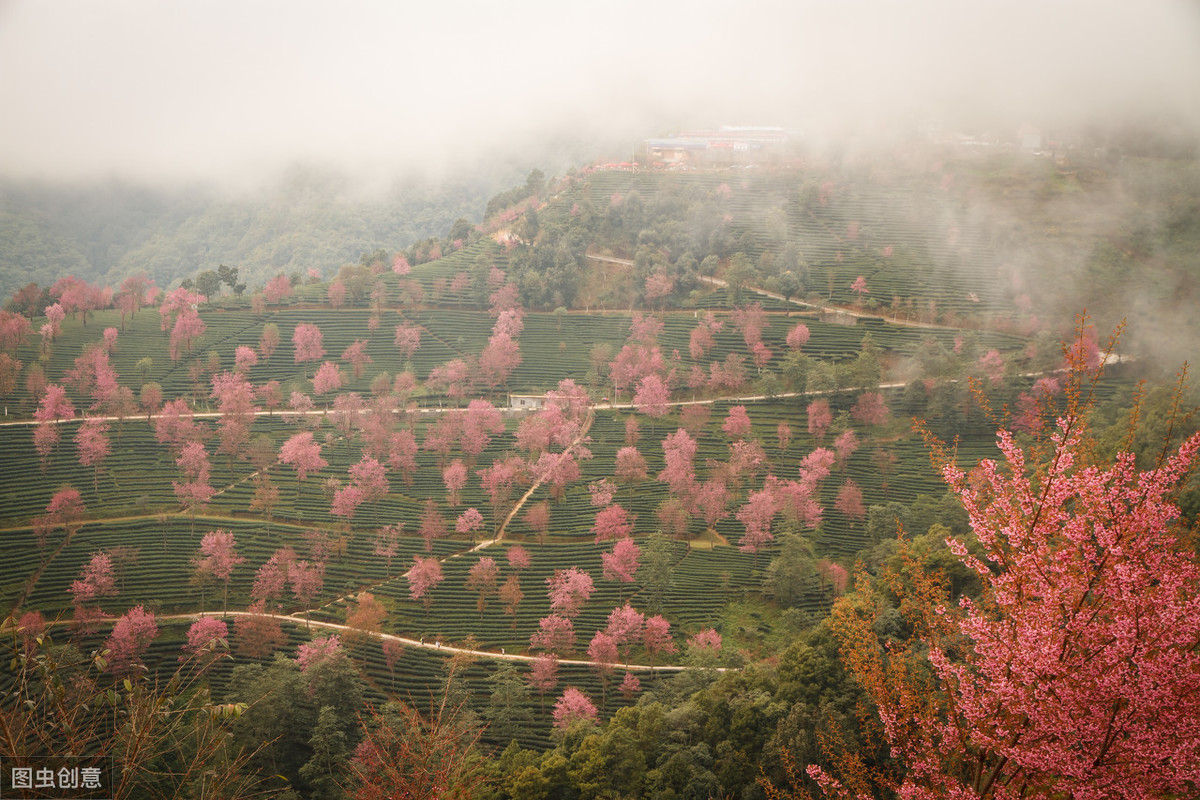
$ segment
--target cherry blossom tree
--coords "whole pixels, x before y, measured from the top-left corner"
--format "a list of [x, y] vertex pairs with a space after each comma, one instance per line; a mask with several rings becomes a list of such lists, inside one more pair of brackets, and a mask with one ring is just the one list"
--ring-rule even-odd
[[818, 399], [809, 404], [807, 408], [808, 431], [818, 442], [822, 442], [833, 420], [832, 413], [828, 401], [824, 399]]
[[633, 583], [639, 564], [640, 550], [632, 538], [620, 538], [614, 546], [612, 551], [601, 555], [603, 575], [606, 579], [626, 583]]
[[387, 579], [391, 579], [391, 560], [398, 553], [400, 538], [405, 523], [401, 522], [380, 528], [377, 532], [374, 544], [373, 554], [386, 558]]
[[875, 392], [865, 392], [860, 396], [851, 410], [851, 417], [861, 424], [869, 426], [877, 426], [886, 423], [891, 413], [881, 393]]
[[482, 617], [486, 608], [488, 595], [496, 593], [500, 570], [493, 557], [485, 556], [475, 562], [469, 570], [465, 587], [478, 593], [477, 607]]
[[431, 554], [434, 540], [446, 537], [448, 531], [445, 521], [438, 510], [437, 506], [433, 499], [427, 499], [422, 512], [419, 531], [425, 543], [426, 552]]
[[638, 411], [656, 419], [663, 417], [669, 410], [669, 389], [667, 384], [661, 376], [656, 374], [650, 374], [641, 378], [637, 383], [637, 390], [633, 399], [634, 406]]
[[799, 351], [808, 341], [810, 337], [810, 332], [808, 327], [803, 323], [799, 323], [790, 329], [786, 337], [786, 344], [793, 350]]
[[75, 440], [80, 464], [85, 467], [94, 467], [94, 490], [98, 495], [98, 475], [101, 464], [111, 452], [111, 445], [107, 436], [110, 425], [99, 418], [87, 418], [76, 433]]
[[237, 652], [253, 658], [263, 658], [276, 650], [286, 642], [286, 636], [278, 619], [265, 613], [265, 603], [260, 600], [253, 603], [246, 614], [236, 617], [234, 624], [235, 628], [234, 639]]
[[668, 655], [677, 652], [677, 648], [670, 630], [670, 623], [659, 614], [646, 618], [642, 636], [642, 644], [653, 665], [659, 655]]
[[567, 653], [574, 647], [575, 635], [573, 623], [569, 618], [554, 614], [541, 619], [538, 631], [531, 635], [531, 648], [555, 654], [560, 652]]
[[341, 388], [343, 384], [343, 375], [335, 363], [326, 360], [317, 371], [313, 378], [313, 389], [316, 394], [321, 395]]
[[546, 579], [549, 589], [550, 609], [569, 618], [577, 615], [594, 590], [594, 585], [590, 574], [576, 567], [556, 570], [552, 576]]
[[869, 291], [864, 276], [859, 275], [850, 287], [851, 291], [855, 292], [857, 296], [856, 304], [861, 306], [865, 295], [869, 293]]
[[488, 401], [480, 399], [471, 400], [462, 416], [459, 441], [462, 449], [472, 460], [482, 453], [491, 441], [493, 435], [503, 432], [504, 426], [499, 410]]
[[737, 513], [736, 517], [746, 529], [738, 549], [743, 552], [756, 554], [774, 539], [772, 524], [774, 518], [780, 509], [780, 503], [775, 492], [769, 489], [751, 493], [746, 503]]
[[106, 647], [109, 651], [108, 670], [120, 677], [129, 677], [134, 675], [141, 666], [141, 657], [149, 647], [158, 632], [154, 614], [145, 610], [143, 606], [139, 605], [128, 611], [118, 620], [106, 642]]
[[287, 570], [288, 582], [294, 597], [304, 606], [306, 623], [306, 630], [309, 626], [310, 607], [313, 600], [321, 591], [323, 586], [324, 574], [323, 564], [318, 563], [314, 564], [304, 560], [297, 560], [289, 564]]
[[264, 290], [264, 294], [267, 301], [273, 304], [278, 304], [288, 297], [292, 296], [293, 292], [293, 288], [290, 280], [286, 275], [278, 274], [267, 281]]
[[662, 441], [662, 446], [664, 453], [665, 468], [658, 474], [658, 480], [666, 482], [674, 496], [686, 496], [691, 493], [695, 479], [693, 462], [697, 444], [682, 427]]
[[466, 484], [468, 475], [466, 466], [460, 459], [456, 459], [443, 470], [443, 481], [447, 491], [449, 502], [453, 505], [459, 505], [459, 493]]
[[539, 543], [544, 545], [549, 529], [551, 518], [550, 507], [547, 501], [543, 500], [530, 506], [523, 516], [523, 520], [534, 532], [538, 539]]
[[367, 340], [357, 339], [342, 352], [341, 359], [351, 364], [354, 380], [361, 379], [364, 367], [374, 361], [367, 352]]
[[469, 535], [474, 536], [475, 531], [479, 530], [484, 525], [484, 519], [481, 513], [475, 508], [467, 508], [458, 518], [455, 525], [456, 532], [462, 535]]
[[861, 490], [853, 480], [847, 479], [839, 490], [835, 500], [834, 507], [852, 521], [860, 521], [866, 517], [866, 511]]
[[320, 455], [320, 445], [315, 441], [311, 432], [305, 431], [289, 438], [280, 449], [280, 461], [296, 470], [298, 485], [307, 477], [308, 473], [317, 471], [329, 465]]
[[[907, 652], [896, 646], [884, 656], [874, 632], [875, 608], [855, 593], [836, 603], [832, 622], [848, 666], [879, 711], [885, 745], [904, 769], [888, 781], [900, 797], [1173, 797], [1191, 794], [1200, 779], [1200, 657], [1194, 645], [1200, 636], [1200, 565], [1193, 550], [1181, 544], [1182, 526], [1172, 496], [1200, 453], [1200, 435], [1193, 435], [1173, 454], [1165, 453], [1154, 467], [1140, 471], [1133, 455], [1120, 452], [1112, 462], [1096, 462], [1080, 417], [1068, 410], [1041, 452], [1025, 453], [1007, 430], [997, 436], [1003, 461], [985, 460], [969, 474], [942, 453], [942, 475], [965, 505], [977, 545], [947, 540], [956, 558], [977, 576], [983, 588], [978, 597], [951, 603], [944, 581], [919, 569], [917, 559], [902, 551], [909, 565], [903, 598], [917, 634]], [[827, 796], [860, 796], [834, 775], [809, 768]], [[920, 661], [932, 666], [932, 675], [913, 681]], [[860, 763], [844, 765], [860, 775]]]
[[739, 405], [730, 408], [728, 415], [722, 426], [723, 432], [731, 438], [740, 439], [749, 435], [752, 430], [752, 424], [745, 406]]
[[211, 471], [210, 463], [203, 444], [193, 441], [184, 445], [176, 462], [183, 473], [184, 481], [173, 481], [173, 486], [176, 496], [190, 512], [193, 534], [196, 512], [208, 503], [215, 492], [209, 482]]
[[268, 362], [271, 356], [277, 348], [280, 342], [281, 336], [277, 325], [273, 323], [265, 323], [260, 336], [258, 351], [263, 361]]
[[227, 609], [229, 583], [234, 569], [246, 560], [237, 554], [234, 533], [227, 531], [217, 530], [206, 533], [201, 541], [200, 554], [198, 565], [203, 572], [224, 583], [224, 607]]
[[633, 483], [647, 480], [647, 467], [646, 460], [635, 447], [628, 446], [619, 449], [616, 454], [614, 472], [616, 479], [623, 483]]
[[229, 636], [228, 627], [225, 622], [211, 617], [201, 617], [189, 627], [186, 636], [186, 640], [182, 648], [184, 654], [180, 660], [185, 660], [190, 657], [197, 659], [202, 663], [210, 663], [218, 657], [226, 649]]
[[71, 486], [65, 485], [56, 491], [47, 505], [45, 512], [34, 519], [34, 530], [39, 549], [45, 550], [49, 533], [60, 528], [64, 530], [65, 537], [68, 542], [79, 525], [86, 509], [79, 491]]
[[850, 456], [857, 451], [859, 444], [857, 436], [853, 430], [848, 429], [835, 438], [834, 445], [838, 467], [844, 469]]
[[548, 652], [535, 657], [532, 662], [528, 679], [530, 686], [542, 696], [551, 691], [558, 685], [558, 660], [554, 653]]
[[98, 552], [93, 554], [88, 563], [81, 569], [79, 578], [73, 581], [69, 589], [75, 611], [76, 626], [81, 629], [88, 629], [92, 620], [100, 617], [102, 613], [99, 607], [89, 607], [88, 604], [94, 602], [100, 598], [117, 594], [113, 560], [107, 552]]
[[415, 436], [411, 430], [403, 429], [391, 435], [389, 442], [388, 462], [391, 467], [399, 470], [406, 485], [411, 485], [418, 466], [417, 460], [418, 446]]
[[776, 433], [777, 437], [778, 445], [781, 450], [786, 450], [792, 440], [792, 428], [785, 422], [779, 422]]
[[392, 690], [395, 690], [395, 671], [396, 666], [404, 654], [404, 645], [395, 639], [384, 638], [381, 645], [384, 657], [385, 665], [391, 676]]
[[631, 702], [633, 698], [641, 689], [641, 684], [639, 679], [630, 672], [626, 672], [622, 681], [618, 689], [622, 696], [627, 702]]
[[522, 545], [512, 545], [506, 552], [506, 557], [510, 566], [517, 571], [522, 571], [531, 567], [531, 558], [527, 550]]
[[633, 530], [634, 519], [621, 505], [613, 503], [598, 512], [591, 530], [597, 543], [611, 539], [620, 539], [630, 536]]
[[427, 612], [432, 604], [432, 591], [444, 578], [440, 562], [435, 557], [424, 558], [416, 555], [412, 568], [404, 575], [408, 581], [410, 590], [410, 597], [414, 600], [421, 600]]
[[644, 613], [632, 608], [627, 601], [624, 605], [616, 608], [609, 614], [605, 631], [612, 639], [621, 651], [624, 663], [629, 664], [629, 655], [632, 647], [642, 639], [645, 622]]
[[294, 363], [300, 364], [319, 360], [325, 356], [325, 350], [323, 346], [323, 335], [321, 331], [316, 325], [308, 323], [299, 323], [294, 330], [292, 340], [294, 348]]

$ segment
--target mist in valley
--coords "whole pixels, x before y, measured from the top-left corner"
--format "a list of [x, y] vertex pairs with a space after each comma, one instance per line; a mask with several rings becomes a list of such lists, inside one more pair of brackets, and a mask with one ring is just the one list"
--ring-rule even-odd
[[[1015, 149], [1024, 126], [1069, 160], [1066, 190], [1047, 157], [1030, 167], [1049, 188], [1042, 196], [1015, 199], [981, 170], [953, 175], [967, 217], [986, 230], [1015, 294], [1037, 294], [1042, 281], [1074, 281], [1093, 258], [1113, 257], [1111, 304], [1090, 284], [1079, 288], [1107, 327], [1125, 313], [1146, 321], [1139, 341], [1165, 341], [1180, 334], [1191, 296], [1174, 291], [1139, 292], [1131, 264], [1155, 263], [1167, 271], [1196, 268], [1161, 233], [1190, 226], [1198, 186], [1194, 170], [1160, 169], [1158, 186], [1119, 160], [1195, 154], [1200, 120], [1200, 10], [1188, 2], [846, 2], [647, 4], [621, 1], [597, 7], [543, 2], [416, 4], [65, 2], [0, 2], [0, 180], [0, 208], [10, 249], [20, 250], [32, 279], [47, 283], [54, 271], [86, 270], [108, 283], [141, 268], [166, 285], [223, 259], [251, 264], [253, 278], [315, 262], [324, 274], [374, 248], [400, 249], [423, 237], [441, 235], [458, 216], [478, 223], [488, 198], [522, 181], [532, 168], [553, 176], [588, 163], [631, 160], [645, 138], [729, 124], [783, 126], [806, 162], [872, 176], [910, 157], [921, 171], [940, 168], [939, 149], [965, 141]], [[1121, 228], [1115, 255], [1079, 243]], [[239, 224], [238, 246], [195, 244]], [[307, 240], [278, 245], [295, 228], [318, 231]]]

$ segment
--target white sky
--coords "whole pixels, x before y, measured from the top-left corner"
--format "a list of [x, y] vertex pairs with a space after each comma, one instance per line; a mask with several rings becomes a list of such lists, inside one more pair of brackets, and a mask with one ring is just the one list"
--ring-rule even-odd
[[1200, 11], [1188, 0], [750, 0], [715, 2], [487, 0], [339, 0], [0, 0], [0, 173], [71, 178], [118, 174], [141, 178], [228, 178], [307, 159], [347, 168], [393, 169], [444, 164], [486, 148], [501, 151], [565, 130], [628, 136], [631, 142], [691, 124], [775, 124], [840, 134], [886, 128], [900, 118], [949, 122], [978, 113], [1046, 126], [1064, 121], [1161, 112], [1200, 120]]

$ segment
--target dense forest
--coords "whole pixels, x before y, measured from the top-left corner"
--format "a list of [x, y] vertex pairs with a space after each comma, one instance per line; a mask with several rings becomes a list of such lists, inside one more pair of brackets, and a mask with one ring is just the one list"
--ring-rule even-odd
[[11, 296], [0, 314], [0, 549], [4, 621], [0, 756], [19, 764], [70, 754], [107, 769], [113, 797], [467, 798], [1184, 797], [1200, 788], [1200, 591], [1197, 393], [1174, 374], [1197, 341], [1190, 321], [1200, 241], [1200, 169], [1191, 154], [1122, 152], [1081, 142], [1047, 154], [910, 143], [882, 154], [797, 152], [773, 164], [687, 170], [603, 164], [446, 186], [407, 186], [382, 202], [361, 202], [335, 181], [301, 174], [255, 203], [112, 186], [82, 193], [8, 186], [0, 213], [0, 283]]

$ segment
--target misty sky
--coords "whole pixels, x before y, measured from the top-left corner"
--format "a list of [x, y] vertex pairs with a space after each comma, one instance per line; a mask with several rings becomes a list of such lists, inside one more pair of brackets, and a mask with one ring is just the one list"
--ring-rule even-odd
[[636, 140], [692, 125], [773, 124], [839, 137], [890, 129], [901, 119], [958, 125], [965, 119], [1029, 120], [1043, 126], [1123, 114], [1200, 120], [1200, 12], [1187, 0], [1007, 0], [811, 0], [694, 2], [518, 0], [344, 2], [296, 0], [0, 0], [0, 173], [64, 178], [104, 176], [235, 179], [302, 160], [373, 172], [449, 164], [579, 130]]

